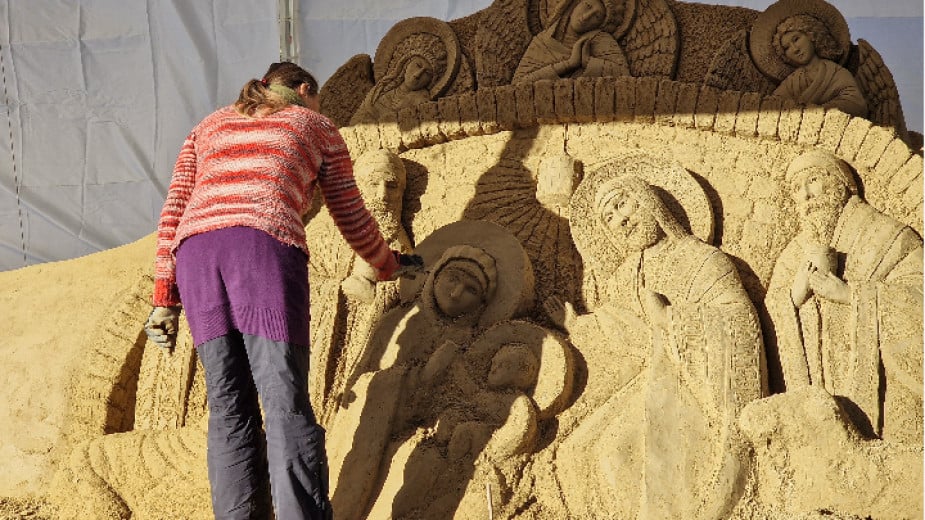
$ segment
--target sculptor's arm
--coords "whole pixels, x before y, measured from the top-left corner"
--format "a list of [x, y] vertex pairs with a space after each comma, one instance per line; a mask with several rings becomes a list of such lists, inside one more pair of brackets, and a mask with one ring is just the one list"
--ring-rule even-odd
[[195, 148], [196, 134], [195, 128], [186, 138], [178, 155], [171, 182], [158, 224], [155, 270], [155, 283], [153, 301], [154, 307], [168, 307], [180, 305], [180, 296], [176, 285], [175, 260], [172, 250], [177, 227], [190, 199], [195, 183], [197, 161]]
[[322, 118], [316, 126], [317, 138], [323, 156], [322, 163], [318, 176], [318, 184], [324, 197], [328, 210], [340, 232], [354, 251], [370, 265], [377, 269], [379, 280], [388, 280], [399, 269], [397, 254], [392, 252], [383, 238], [375, 220], [366, 208], [354, 178], [353, 169], [348, 149], [336, 126], [326, 118]]

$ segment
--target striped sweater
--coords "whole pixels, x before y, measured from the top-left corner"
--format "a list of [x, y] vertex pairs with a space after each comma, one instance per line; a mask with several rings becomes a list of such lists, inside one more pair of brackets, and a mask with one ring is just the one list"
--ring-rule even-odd
[[183, 239], [199, 233], [235, 226], [245, 226], [264, 231], [284, 243], [308, 251], [302, 218], [309, 209], [315, 185], [319, 186], [327, 207], [342, 235], [359, 256], [378, 269], [381, 278], [387, 279], [398, 267], [396, 258], [382, 237], [376, 222], [366, 209], [355, 182], [349, 152], [335, 125], [323, 115], [296, 105], [263, 117], [251, 118], [240, 115], [231, 106], [220, 109], [205, 118], [191, 132], [181, 148], [158, 226], [153, 303], [156, 307], [178, 305], [180, 300], [176, 284], [174, 252]]

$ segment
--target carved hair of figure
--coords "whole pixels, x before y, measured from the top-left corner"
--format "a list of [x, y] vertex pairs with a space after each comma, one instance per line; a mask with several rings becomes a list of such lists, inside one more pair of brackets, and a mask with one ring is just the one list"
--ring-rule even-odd
[[815, 53], [822, 59], [837, 61], [842, 57], [842, 51], [834, 37], [823, 22], [814, 16], [805, 14], [799, 14], [787, 18], [777, 26], [772, 42], [775, 52], [786, 59], [786, 50], [780, 39], [788, 32], [801, 32], [808, 36], [812, 42]]
[[603, 0], [567, 0], [562, 2], [551, 18], [549, 26], [533, 38], [514, 73], [513, 83], [531, 82], [543, 79], [555, 79], [580, 76], [595, 77], [629, 75], [629, 67], [624, 52], [613, 33], [623, 21], [625, 6], [623, 2], [616, 3]]
[[797, 14], [787, 18], [778, 25], [772, 39], [773, 51], [787, 63], [795, 67], [794, 71], [783, 80], [774, 92], [775, 95], [791, 99], [802, 104], [811, 104], [837, 108], [851, 115], [867, 116], [867, 103], [853, 75], [846, 69], [834, 61], [843, 57], [843, 52], [835, 38], [821, 20], [808, 14]]

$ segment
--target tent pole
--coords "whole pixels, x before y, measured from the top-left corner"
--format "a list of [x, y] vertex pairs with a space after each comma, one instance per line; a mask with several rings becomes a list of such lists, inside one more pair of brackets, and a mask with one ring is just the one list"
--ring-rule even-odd
[[298, 0], [277, 0], [277, 6], [280, 40], [280, 61], [286, 61], [298, 63], [299, 57], [298, 32]]

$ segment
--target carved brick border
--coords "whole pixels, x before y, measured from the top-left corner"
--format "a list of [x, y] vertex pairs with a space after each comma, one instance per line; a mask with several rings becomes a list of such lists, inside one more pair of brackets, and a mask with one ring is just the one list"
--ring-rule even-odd
[[354, 157], [368, 149], [382, 147], [399, 152], [426, 147], [449, 141], [537, 125], [619, 121], [645, 123], [733, 135], [744, 138], [793, 144], [829, 150], [859, 169], [866, 170], [895, 197], [901, 200], [905, 215], [893, 215], [923, 234], [923, 157], [915, 152], [891, 129], [874, 125], [869, 120], [848, 115], [838, 110], [811, 106], [801, 107], [788, 100], [756, 93], [719, 90], [713, 87], [652, 77], [617, 77], [568, 79], [486, 88], [402, 109], [396, 121], [342, 128], [341, 131]]

